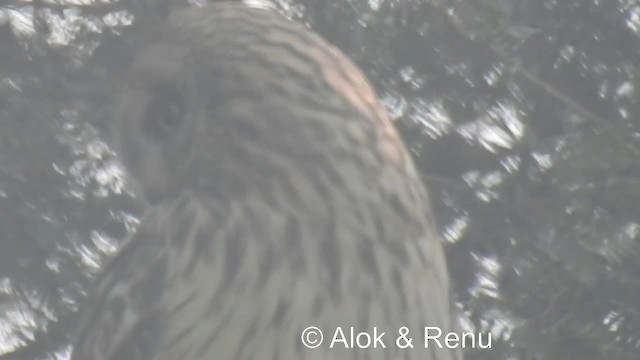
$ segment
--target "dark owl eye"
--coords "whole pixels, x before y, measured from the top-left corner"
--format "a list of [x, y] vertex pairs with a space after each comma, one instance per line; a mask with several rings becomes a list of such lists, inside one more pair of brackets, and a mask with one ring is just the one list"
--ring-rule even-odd
[[176, 89], [170, 86], [158, 86], [153, 90], [151, 100], [147, 106], [142, 125], [142, 130], [151, 137], [158, 139], [163, 139], [170, 135], [182, 122], [184, 117], [184, 98]]

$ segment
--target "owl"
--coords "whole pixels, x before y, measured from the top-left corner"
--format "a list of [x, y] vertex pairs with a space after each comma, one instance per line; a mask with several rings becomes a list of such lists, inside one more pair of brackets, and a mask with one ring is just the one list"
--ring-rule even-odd
[[346, 56], [307, 28], [272, 11], [235, 4], [216, 4], [171, 11], [165, 20], [152, 24], [135, 49], [135, 54], [114, 96], [112, 112], [113, 146], [134, 181], [134, 188], [149, 202], [147, 210], [135, 234], [97, 279], [81, 312], [72, 358], [76, 360], [202, 360], [407, 359], [446, 360], [461, 359], [460, 350], [423, 344], [425, 327], [438, 328], [443, 335], [455, 331], [445, 259], [435, 228], [428, 195], [405, 146], [363, 74]]

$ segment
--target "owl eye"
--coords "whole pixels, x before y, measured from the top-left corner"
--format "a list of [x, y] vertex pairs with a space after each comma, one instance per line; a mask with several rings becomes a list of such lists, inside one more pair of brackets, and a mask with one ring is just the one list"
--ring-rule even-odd
[[151, 98], [147, 106], [144, 116], [142, 127], [143, 132], [154, 139], [162, 140], [169, 136], [183, 121], [185, 107], [184, 98], [180, 92], [172, 86], [159, 86], [153, 89]]

